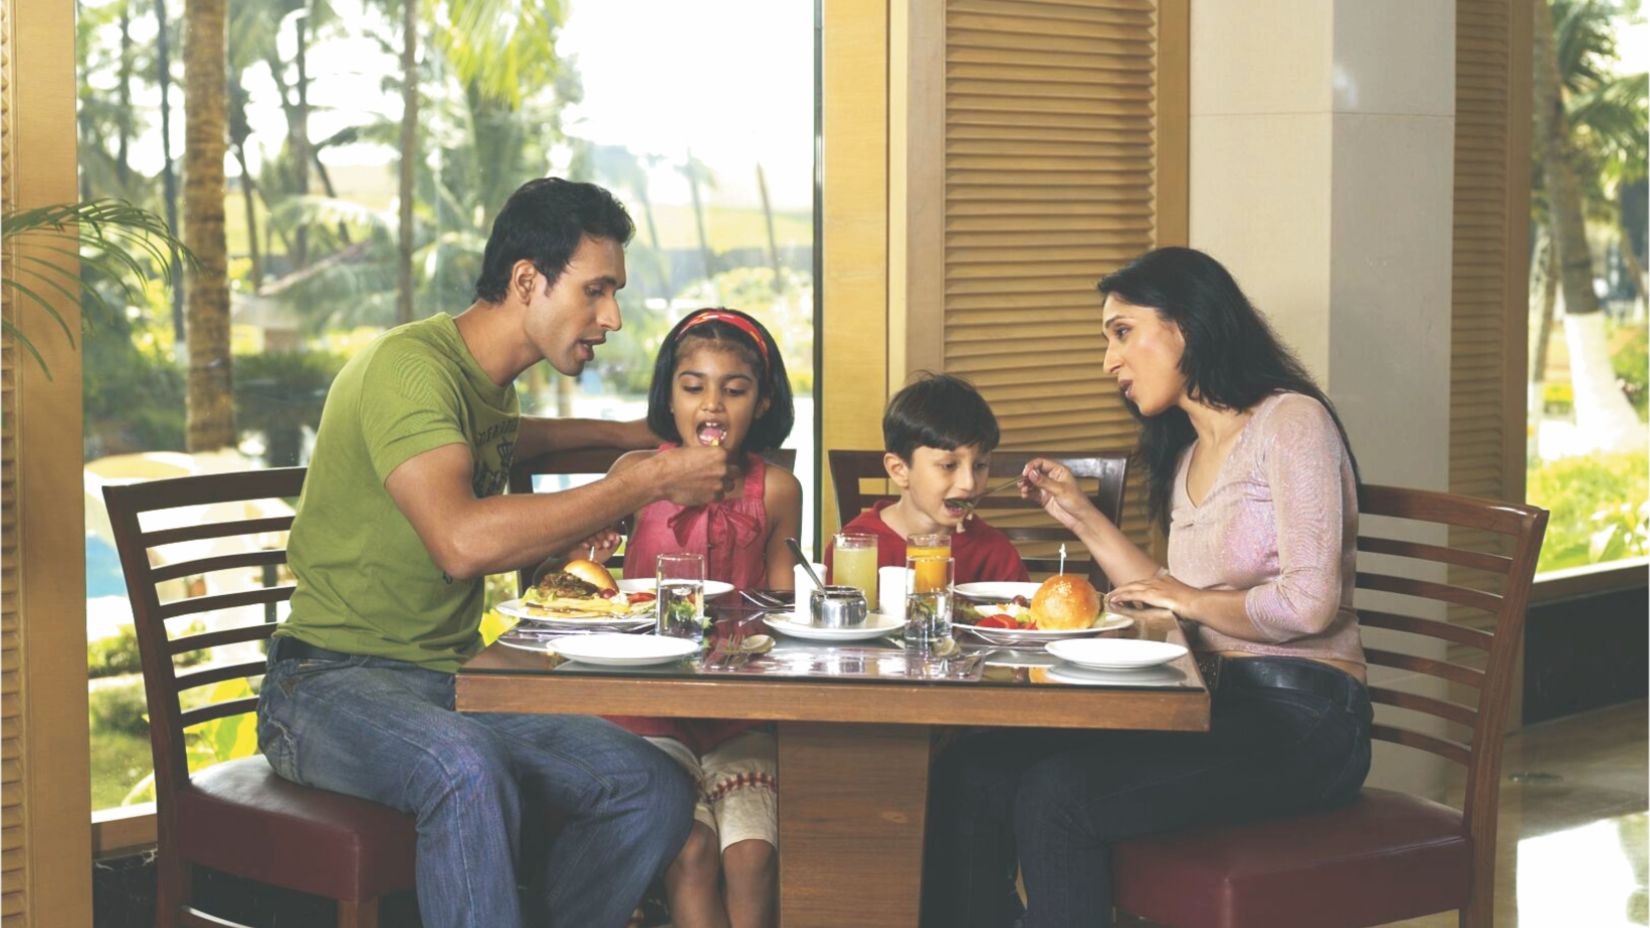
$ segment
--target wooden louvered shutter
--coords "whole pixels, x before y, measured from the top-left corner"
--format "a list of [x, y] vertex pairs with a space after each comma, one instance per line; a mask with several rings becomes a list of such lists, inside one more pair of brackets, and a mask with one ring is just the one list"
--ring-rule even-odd
[[[972, 380], [990, 401], [1002, 424], [1004, 449], [1132, 450], [1138, 429], [1100, 365], [1104, 349], [1096, 284], [1100, 277], [1153, 246], [1185, 242], [1185, 4], [1150, 0], [1027, 0], [947, 0], [944, 25], [943, 256], [943, 368]], [[1148, 537], [1138, 470], [1129, 488], [1124, 528], [1139, 543]]]
[[[23, 925], [27, 904], [26, 849], [24, 845], [23, 720], [21, 697], [17, 530], [16, 387], [16, 363], [19, 353], [10, 333], [0, 336], [0, 926]], [[13, 193], [12, 71], [11, 4], [0, 5], [0, 177], [6, 181], [2, 195], [9, 204]], [[2, 313], [9, 322], [12, 314], [9, 293]], [[13, 254], [0, 255], [0, 261], [10, 267]]]
[[[7, 297], [0, 312], [30, 335], [52, 373], [51, 379], [7, 334], [0, 341], [0, 660], [0, 927], [88, 925], [92, 922], [90, 814], [85, 633], [81, 362], [78, 352], [41, 308]], [[0, 197], [11, 210], [71, 201], [76, 198], [74, 5], [3, 2], [0, 23]], [[10, 272], [29, 261], [51, 261], [73, 275], [75, 258], [57, 241], [19, 242], [15, 235], [0, 257]], [[53, 303], [72, 331], [79, 330], [79, 309], [69, 297]]]
[[[1526, 428], [1525, 396], [1527, 341], [1527, 239], [1529, 223], [1529, 137], [1530, 133], [1531, 3], [1503, 0], [1458, 0], [1456, 18], [1456, 100], [1451, 352], [1450, 491], [1519, 502], [1524, 500]], [[1494, 552], [1498, 541], [1486, 533], [1452, 530], [1451, 545]], [[1490, 618], [1474, 610], [1455, 609], [1451, 619], [1487, 625]], [[1482, 586], [1483, 577], [1457, 578]], [[1461, 660], [1480, 652], [1463, 648]]]

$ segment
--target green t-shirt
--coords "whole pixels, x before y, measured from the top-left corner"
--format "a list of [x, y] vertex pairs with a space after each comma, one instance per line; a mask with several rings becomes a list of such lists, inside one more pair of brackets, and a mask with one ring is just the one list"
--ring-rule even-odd
[[512, 384], [500, 387], [489, 380], [464, 343], [452, 318], [442, 314], [388, 331], [346, 364], [329, 391], [289, 543], [289, 561], [297, 579], [290, 617], [282, 632], [319, 647], [410, 662], [449, 673], [478, 651], [483, 581], [451, 579], [444, 574], [384, 486], [394, 468], [416, 455], [451, 443], [468, 446], [474, 459], [473, 490], [478, 498], [498, 494], [505, 489], [519, 422], [519, 403]]

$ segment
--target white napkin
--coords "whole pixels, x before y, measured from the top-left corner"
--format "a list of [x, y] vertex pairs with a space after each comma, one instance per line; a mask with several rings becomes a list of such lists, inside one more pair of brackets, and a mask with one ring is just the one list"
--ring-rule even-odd
[[910, 569], [900, 566], [882, 566], [878, 572], [880, 613], [899, 621], [904, 621]]
[[[793, 567], [795, 598], [799, 615], [808, 615], [808, 599], [815, 585], [803, 565], [798, 564]], [[819, 576], [823, 577], [827, 571], [823, 564], [815, 563], [811, 566]]]

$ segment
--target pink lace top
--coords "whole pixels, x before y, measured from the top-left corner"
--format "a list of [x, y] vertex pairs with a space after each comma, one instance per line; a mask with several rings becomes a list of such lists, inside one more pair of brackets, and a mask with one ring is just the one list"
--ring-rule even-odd
[[[706, 578], [731, 583], [737, 589], [767, 587], [766, 543], [769, 525], [764, 503], [766, 461], [758, 455], [746, 453], [744, 463], [745, 476], [741, 494], [702, 507], [686, 507], [661, 499], [638, 511], [625, 554], [625, 575], [631, 577], [653, 577], [657, 555], [669, 553], [696, 553], [706, 555]], [[666, 443], [660, 450], [677, 447]]]
[[1260, 402], [1201, 503], [1193, 504], [1185, 487], [1192, 446], [1182, 455], [1174, 480], [1168, 548], [1168, 572], [1177, 579], [1198, 589], [1246, 590], [1246, 612], [1262, 640], [1248, 640], [1226, 635], [1194, 622], [1182, 623], [1193, 648], [1364, 662], [1353, 598], [1358, 507], [1355, 480], [1343, 443], [1328, 410], [1309, 396], [1282, 392]]

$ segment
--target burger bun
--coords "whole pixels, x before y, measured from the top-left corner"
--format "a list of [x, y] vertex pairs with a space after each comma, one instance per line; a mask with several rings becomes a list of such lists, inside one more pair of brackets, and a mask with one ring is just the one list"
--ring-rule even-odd
[[1038, 628], [1045, 630], [1076, 630], [1090, 628], [1100, 613], [1101, 603], [1099, 594], [1088, 580], [1079, 576], [1062, 574], [1050, 578], [1042, 584], [1032, 598], [1030, 613]]
[[594, 586], [601, 590], [617, 590], [617, 585], [611, 574], [604, 566], [586, 559], [575, 559], [568, 562], [562, 569], [563, 573], [569, 574]]

